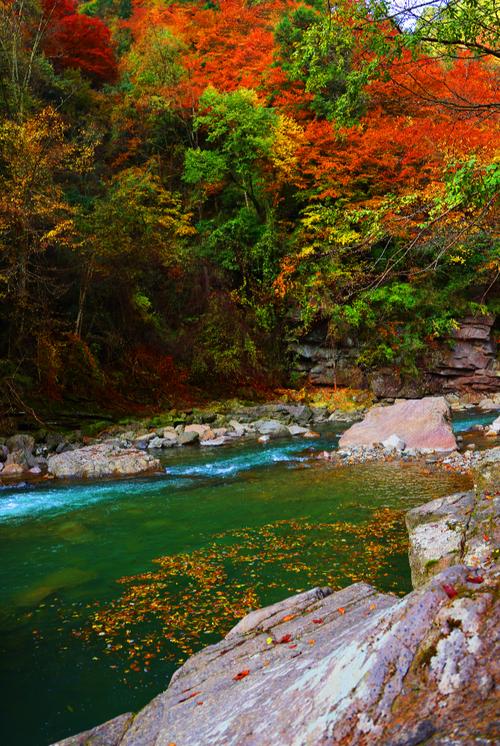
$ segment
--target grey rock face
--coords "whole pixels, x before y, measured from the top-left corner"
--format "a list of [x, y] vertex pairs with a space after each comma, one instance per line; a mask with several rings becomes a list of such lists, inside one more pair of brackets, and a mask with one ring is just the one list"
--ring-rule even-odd
[[256, 430], [262, 435], [267, 435], [272, 438], [282, 437], [288, 435], [288, 428], [279, 421], [277, 420], [261, 420], [254, 423]]
[[32, 435], [22, 434], [16, 434], [8, 439], [6, 442], [6, 445], [9, 451], [33, 451], [35, 444], [35, 440]]
[[178, 439], [179, 445], [188, 445], [196, 443], [199, 441], [199, 433], [195, 431], [189, 431], [185, 430], [184, 432], [179, 435]]
[[[489, 637], [495, 620], [492, 586], [486, 579], [480, 587], [467, 581], [468, 570], [452, 566], [403, 599], [378, 593], [371, 587], [360, 582], [334, 594], [317, 588], [245, 618], [225, 639], [190, 658], [174, 676], [168, 689], [140, 711], [119, 741], [108, 741], [121, 746], [154, 746], [174, 743], [180, 746], [249, 746], [356, 745], [416, 743], [415, 736], [459, 737], [458, 744], [473, 743], [471, 737], [485, 733], [485, 722], [494, 712], [493, 680], [496, 668], [495, 646]], [[71, 746], [79, 742], [65, 740], [58, 745]]]
[[115, 441], [111, 441], [50, 456], [48, 460], [48, 471], [56, 477], [65, 478], [99, 478], [109, 476], [122, 476], [132, 475], [161, 468], [160, 462], [151, 455], [140, 450], [132, 448], [123, 450]]
[[405, 441], [403, 440], [395, 434], [394, 434], [382, 441], [382, 446], [387, 449], [392, 450], [401, 451], [405, 449], [406, 445]]
[[423, 584], [438, 571], [446, 567], [460, 563], [462, 548], [475, 498], [473, 491], [449, 496], [432, 501], [409, 511], [405, 517], [410, 543], [409, 555], [413, 586], [417, 587]]

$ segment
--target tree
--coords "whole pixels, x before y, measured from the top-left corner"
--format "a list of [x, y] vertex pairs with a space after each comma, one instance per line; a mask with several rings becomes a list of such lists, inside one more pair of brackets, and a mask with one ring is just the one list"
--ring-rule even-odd
[[117, 68], [112, 45], [110, 31], [101, 20], [78, 13], [75, 0], [42, 0], [43, 14], [45, 25], [42, 47], [45, 54], [51, 61], [57, 71], [68, 69], [78, 69], [96, 83], [115, 82], [117, 75]]

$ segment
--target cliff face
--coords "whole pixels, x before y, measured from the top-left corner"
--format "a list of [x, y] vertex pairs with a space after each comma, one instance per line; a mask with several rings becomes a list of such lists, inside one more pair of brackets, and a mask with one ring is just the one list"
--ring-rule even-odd
[[[126, 714], [92, 730], [60, 742], [57, 746], [166, 746], [173, 743], [177, 746], [256, 746], [351, 745], [412, 746], [422, 743], [446, 746], [499, 743], [500, 733], [495, 713], [500, 657], [498, 647], [498, 576], [493, 559], [499, 543], [499, 449], [495, 449], [477, 479], [477, 491], [427, 504], [408, 515], [412, 569], [417, 589], [402, 599], [383, 594], [361, 582], [333, 594], [329, 588], [316, 588], [249, 614], [220, 642], [191, 657], [174, 676], [169, 687], [135, 716]], [[454, 534], [443, 539], [443, 531]]]
[[292, 345], [290, 351], [294, 358], [294, 371], [306, 375], [312, 384], [328, 386], [333, 385], [361, 388], [369, 387], [376, 396], [413, 398], [428, 394], [455, 391], [492, 392], [500, 390], [500, 372], [496, 358], [497, 346], [493, 331], [494, 317], [490, 316], [466, 317], [461, 322], [459, 328], [452, 333], [449, 346], [443, 344], [435, 356], [440, 359], [423, 372], [419, 380], [405, 381], [392, 367], [364, 372], [355, 364], [360, 351], [354, 338], [347, 338], [336, 346], [327, 345], [325, 328], [319, 327], [304, 338], [303, 342]]

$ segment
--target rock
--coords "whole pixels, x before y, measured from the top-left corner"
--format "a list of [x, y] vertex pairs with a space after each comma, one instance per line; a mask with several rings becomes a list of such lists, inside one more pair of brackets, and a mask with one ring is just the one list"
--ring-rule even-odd
[[133, 443], [135, 447], [140, 448], [147, 448], [150, 441], [158, 437], [156, 432], [149, 432], [138, 435], [134, 440]]
[[491, 398], [487, 398], [480, 401], [478, 405], [479, 409], [485, 410], [487, 411], [494, 410], [498, 408], [498, 406], [495, 401], [494, 402]]
[[211, 429], [207, 424], [192, 424], [186, 426], [184, 432], [189, 433], [193, 432], [198, 434], [200, 440], [206, 437], [210, 437]]
[[11, 451], [27, 451], [32, 452], [35, 446], [35, 440], [33, 436], [25, 434], [17, 434], [7, 439], [6, 444], [7, 448]]
[[5, 445], [1, 444], [0, 445], [0, 463], [2, 463], [6, 461], [8, 457], [9, 453], [8, 449]]
[[0, 471], [1, 473], [4, 467], [4, 463], [0, 461]]
[[42, 472], [42, 468], [41, 470], [40, 466], [36, 465], [29, 469], [29, 473], [33, 474], [34, 475], [40, 475]]
[[500, 431], [500, 417], [499, 415], [489, 426], [489, 431], [492, 431], [499, 435]]
[[234, 432], [237, 437], [242, 437], [245, 435], [246, 431], [242, 424], [237, 421], [238, 420], [231, 419], [228, 424], [232, 428]]
[[48, 460], [48, 472], [59, 478], [99, 478], [107, 476], [127, 476], [155, 470], [160, 468], [160, 461], [149, 454], [134, 448], [122, 449], [114, 441], [110, 441], [50, 456]]
[[224, 437], [219, 437], [221, 438], [213, 438], [207, 439], [200, 441], [200, 446], [216, 447], [224, 445], [226, 441]]
[[8, 463], [4, 465], [2, 471], [2, 476], [17, 476], [21, 474], [25, 471], [25, 467], [20, 464], [16, 463]]
[[199, 433], [195, 431], [188, 431], [186, 430], [180, 434], [178, 438], [179, 445], [184, 446], [193, 444], [199, 442]]
[[[247, 616], [220, 642], [192, 656], [174, 675], [169, 687], [129, 721], [119, 746], [142, 746], [160, 744], [231, 746], [282, 746], [286, 744], [330, 744], [340, 746], [398, 746], [422, 743], [470, 745], [486, 734], [497, 706], [492, 682], [498, 653], [493, 642], [498, 613], [488, 580], [479, 585], [467, 582], [467, 568], [452, 566], [401, 600], [381, 593], [361, 582], [334, 593], [317, 588]], [[58, 746], [75, 746], [89, 741], [65, 741]], [[457, 593], [451, 599], [445, 588]]]
[[150, 439], [147, 445], [148, 450], [153, 449], [159, 449], [163, 448], [164, 444], [164, 439], [157, 436], [155, 437]]
[[494, 316], [471, 316], [463, 319], [458, 328], [451, 334], [454, 342], [451, 350], [447, 350], [442, 356], [441, 361], [434, 371], [436, 378], [440, 378], [444, 389], [482, 392], [486, 393], [497, 392], [499, 387], [498, 374], [498, 365], [496, 361], [496, 342], [493, 332]]
[[270, 441], [270, 436], [268, 435], [262, 435], [258, 437], [257, 440], [259, 443], [264, 444]]
[[402, 451], [406, 448], [406, 444], [397, 434], [393, 434], [382, 442], [382, 446], [387, 449], [392, 450]]
[[474, 493], [470, 492], [453, 495], [435, 500], [413, 509], [406, 513], [405, 519], [409, 535], [409, 556], [413, 586], [418, 587], [424, 583], [439, 570], [459, 563], [470, 510], [474, 504]]
[[287, 426], [289, 431], [290, 435], [295, 436], [304, 435], [309, 432], [308, 428], [297, 425], [293, 424], [295, 425], [291, 425]]
[[59, 444], [65, 442], [65, 437], [62, 433], [56, 432], [51, 432], [46, 435], [45, 439], [45, 443], [48, 450], [55, 450]]
[[78, 735], [67, 738], [57, 742], [54, 746], [119, 746], [125, 733], [129, 727], [133, 719], [132, 713], [126, 713], [90, 730], [84, 732]]
[[255, 421], [254, 425], [257, 431], [262, 435], [266, 435], [271, 438], [275, 438], [287, 436], [289, 432], [287, 427], [277, 420], [260, 420], [256, 422]]
[[450, 413], [449, 406], [444, 397], [426, 397], [422, 399], [398, 401], [389, 406], [378, 406], [370, 409], [362, 421], [351, 426], [341, 437], [339, 441], [339, 447], [360, 446], [372, 446], [383, 441], [396, 433], [405, 443], [408, 448], [416, 448], [429, 451], [441, 451], [456, 450], [457, 444], [450, 423]]
[[319, 433], [315, 431], [309, 430], [304, 434], [304, 438], [313, 439], [320, 438], [320, 433]]

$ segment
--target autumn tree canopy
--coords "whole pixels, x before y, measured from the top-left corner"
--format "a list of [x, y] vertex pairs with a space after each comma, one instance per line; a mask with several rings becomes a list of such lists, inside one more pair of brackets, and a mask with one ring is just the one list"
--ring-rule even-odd
[[181, 386], [261, 386], [287, 379], [287, 344], [320, 323], [327, 323], [331, 341], [350, 333], [359, 341], [359, 365], [371, 368], [388, 364], [416, 375], [436, 340], [445, 340], [459, 317], [469, 313], [498, 312], [500, 265], [496, 225], [498, 189], [498, 20], [493, 0], [453, 0], [400, 6], [378, 1], [343, 0], [328, 6], [317, 0], [236, 0], [164, 2], [153, 0], [27, 0], [0, 0], [0, 183], [0, 306], [5, 323], [0, 330], [0, 367], [16, 387], [53, 396], [81, 395], [76, 379], [95, 397], [169, 400]]

